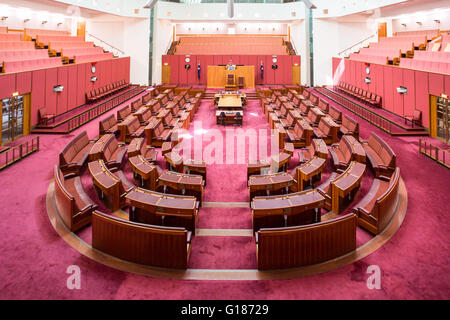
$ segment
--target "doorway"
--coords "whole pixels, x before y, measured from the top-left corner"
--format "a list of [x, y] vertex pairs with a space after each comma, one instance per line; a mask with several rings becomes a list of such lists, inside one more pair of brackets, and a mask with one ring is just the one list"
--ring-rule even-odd
[[1, 121], [0, 144], [3, 145], [7, 143], [11, 142], [22, 136], [29, 134], [29, 120], [27, 114], [27, 97], [23, 95], [18, 95], [11, 98], [3, 99], [1, 101], [2, 103], [0, 117], [1, 115]]
[[441, 140], [448, 144], [450, 141], [450, 100], [447, 98], [437, 97], [436, 112], [436, 124], [435, 122], [436, 130], [436, 137]]
[[387, 37], [387, 22], [380, 22], [382, 23], [378, 23], [378, 40], [380, 40], [382, 38]]

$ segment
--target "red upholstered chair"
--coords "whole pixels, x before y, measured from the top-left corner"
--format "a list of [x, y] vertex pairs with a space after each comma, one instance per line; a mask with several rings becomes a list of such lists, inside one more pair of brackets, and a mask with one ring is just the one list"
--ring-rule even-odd
[[52, 120], [56, 116], [53, 114], [48, 114], [45, 107], [38, 110], [39, 120], [41, 123], [45, 123], [47, 125], [49, 120]]
[[405, 118], [405, 123], [407, 123], [407, 121], [410, 121], [414, 127], [414, 124], [417, 124], [418, 126], [422, 126], [422, 111], [415, 109], [413, 115], [406, 115]]

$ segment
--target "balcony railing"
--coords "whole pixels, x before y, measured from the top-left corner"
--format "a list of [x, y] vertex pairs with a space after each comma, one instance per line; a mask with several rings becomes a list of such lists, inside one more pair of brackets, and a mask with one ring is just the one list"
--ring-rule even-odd
[[31, 154], [35, 152], [39, 151], [39, 136], [36, 136], [17, 146], [8, 149], [0, 153], [0, 171], [13, 164], [21, 160]]
[[438, 163], [445, 166], [445, 167], [450, 168], [450, 153], [449, 149], [443, 149], [432, 144], [422, 140], [423, 139], [419, 139], [419, 153], [420, 153], [434, 160]]

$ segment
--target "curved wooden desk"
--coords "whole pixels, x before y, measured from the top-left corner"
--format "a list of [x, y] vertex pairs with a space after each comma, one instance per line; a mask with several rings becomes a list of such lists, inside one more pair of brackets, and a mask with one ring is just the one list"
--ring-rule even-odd
[[120, 180], [111, 173], [107, 168], [102, 159], [88, 163], [88, 168], [93, 181], [94, 186], [100, 199], [104, 199], [107, 195], [107, 204], [108, 208], [114, 212], [120, 208]]
[[255, 197], [251, 203], [253, 227], [255, 233], [261, 228], [267, 228], [293, 226], [297, 226], [320, 222], [321, 220], [320, 210], [324, 205], [325, 201], [325, 197], [315, 190], [311, 190], [282, 196], [262, 197]]
[[137, 182], [138, 181], [140, 186], [150, 190], [156, 191], [156, 187], [158, 176], [158, 172], [157, 167], [153, 165], [149, 162], [141, 155], [136, 155], [138, 156], [130, 157], [129, 160], [130, 166], [134, 174], [135, 180], [138, 176]]
[[183, 227], [194, 233], [198, 217], [198, 209], [199, 205], [195, 197], [190, 197], [164, 194], [139, 188], [136, 188], [126, 195], [125, 202], [130, 208], [130, 221], [141, 223], [165, 226], [178, 227]]
[[314, 183], [319, 181], [320, 182], [322, 178], [323, 171], [326, 165], [327, 160], [319, 157], [314, 157], [308, 162], [300, 166], [295, 169], [295, 178], [298, 183], [298, 190], [301, 191], [305, 190], [305, 188], [310, 187], [314, 187]]
[[332, 211], [338, 214], [342, 212], [345, 208], [354, 198], [359, 190], [362, 178], [365, 172], [366, 166], [367, 165], [356, 162], [352, 162], [349, 166], [346, 171], [341, 174], [338, 178], [331, 183], [332, 201]]
[[266, 175], [254, 176], [250, 176], [248, 184], [249, 186], [249, 191], [250, 201], [254, 197], [259, 195], [266, 196], [276, 194], [282, 192], [286, 193], [297, 192], [297, 183], [293, 177], [287, 173], [283, 172], [281, 173]]
[[184, 174], [171, 171], [166, 171], [159, 176], [158, 181], [158, 190], [163, 189], [163, 193], [180, 194], [184, 196], [185, 195], [195, 196], [197, 200], [201, 203], [203, 198], [204, 190], [204, 181], [202, 176], [198, 175]]

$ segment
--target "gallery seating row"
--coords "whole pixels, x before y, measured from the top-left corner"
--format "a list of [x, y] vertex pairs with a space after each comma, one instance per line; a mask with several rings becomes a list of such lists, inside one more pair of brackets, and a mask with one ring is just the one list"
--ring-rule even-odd
[[75, 42], [83, 42], [85, 41], [84, 37], [71, 36], [59, 35], [47, 35], [37, 34], [36, 37], [36, 45], [41, 48], [49, 47], [50, 42], [55, 41], [62, 42], [60, 41]]
[[52, 55], [56, 56], [57, 55], [63, 56], [62, 52], [66, 50], [79, 49], [89, 49], [94, 47], [94, 43], [93, 42], [65, 41], [53, 41], [49, 43], [49, 45], [48, 52]]
[[11, 33], [1, 33], [0, 31], [0, 42], [5, 42], [16, 41], [14, 42], [22, 41], [21, 36], [21, 34]]
[[64, 36], [66, 37], [71, 35], [70, 31], [60, 30], [39, 29], [37, 28], [25, 28], [24, 31], [25, 37], [23, 38], [30, 38], [26, 40], [31, 40], [31, 39], [35, 40], [39, 35], [44, 36]]
[[382, 102], [382, 98], [376, 94], [349, 84], [340, 81], [338, 85], [337, 84], [337, 89], [353, 97], [362, 101], [370, 104], [376, 107], [380, 107], [381, 109]]
[[75, 56], [75, 58], [74, 62], [78, 64], [83, 63], [95, 62], [112, 59], [114, 58], [114, 56], [112, 52], [106, 52], [108, 53], [92, 54], [79, 56]]
[[104, 52], [103, 48], [99, 47], [90, 47], [82, 48], [78, 47], [70, 48], [65, 47], [61, 52], [61, 56], [70, 59], [76, 59], [76, 57], [78, 57], [88, 55], [102, 54]]
[[441, 62], [450, 62], [450, 52], [440, 51], [435, 52], [431, 51], [415, 51], [414, 56], [414, 60], [430, 61]]
[[[358, 53], [351, 53], [349, 59], [353, 61], [358, 61], [377, 64], [386, 65], [388, 64], [388, 54], [384, 55], [374, 55]], [[399, 56], [396, 57], [399, 58]]]
[[80, 177], [72, 174], [65, 177], [61, 171], [59, 166], [55, 164], [54, 171], [55, 202], [59, 215], [66, 226], [70, 231], [75, 232], [87, 225], [91, 223], [91, 214], [97, 207], [97, 206], [86, 193], [83, 188]]
[[14, 61], [3, 62], [3, 73], [13, 73], [29, 71], [41, 69], [57, 67], [62, 65], [62, 61], [60, 57], [52, 58], [47, 57], [45, 58], [34, 59], [30, 60]]
[[126, 261], [138, 264], [164, 268], [187, 269], [191, 248], [192, 233], [181, 227], [168, 227], [143, 224], [124, 220], [96, 211], [92, 215], [92, 247], [99, 251]]
[[8, 62], [19, 61], [28, 60], [45, 59], [49, 58], [48, 51], [46, 50], [22, 50], [18, 51], [14, 50], [11, 50], [7, 51], [0, 51], [0, 63], [4, 62]]
[[88, 92], [86, 96], [88, 102], [94, 102], [98, 100], [108, 96], [112, 94], [129, 86], [129, 84], [125, 81], [127, 80], [120, 80], [115, 82]]
[[414, 59], [402, 58], [400, 62], [400, 67], [410, 69], [426, 71], [435, 73], [446, 74], [450, 74], [450, 62], [436, 61], [418, 59]]
[[27, 41], [7, 41], [5, 42], [0, 42], [0, 51], [10, 51], [29, 50], [35, 50], [35, 45], [33, 42]]
[[81, 170], [83, 166], [86, 162], [89, 156], [90, 151], [95, 142], [94, 141], [90, 141], [86, 131], [85, 130], [68, 143], [59, 155], [59, 165], [61, 169], [64, 174], [73, 173], [77, 175], [81, 175]]
[[427, 30], [407, 31], [399, 31], [394, 33], [393, 35], [398, 37], [409, 36], [426, 36], [428, 40], [429, 39], [432, 39], [438, 36], [439, 36], [439, 30], [437, 29], [433, 30]]

